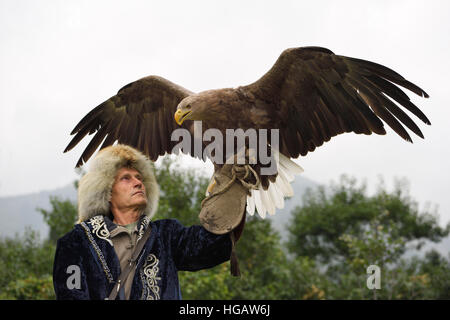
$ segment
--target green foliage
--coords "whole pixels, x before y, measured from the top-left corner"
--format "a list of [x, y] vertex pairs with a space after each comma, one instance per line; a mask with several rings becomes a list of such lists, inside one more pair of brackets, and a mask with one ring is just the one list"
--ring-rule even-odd
[[[430, 299], [438, 297], [444, 299], [449, 297], [448, 267], [449, 263], [436, 252], [424, 261], [418, 258], [404, 259], [403, 255], [408, 247], [412, 248], [414, 243], [426, 239], [437, 242], [449, 233], [449, 227], [444, 229], [439, 226], [437, 215], [428, 212], [418, 213], [417, 205], [407, 194], [407, 189], [405, 183], [397, 183], [393, 192], [387, 192], [383, 186], [379, 186], [377, 193], [373, 196], [366, 195], [366, 185], [356, 186], [356, 180], [343, 176], [339, 186], [333, 185], [328, 193], [323, 186], [305, 195], [304, 206], [295, 210], [289, 228], [290, 232], [288, 246], [291, 253], [298, 258], [309, 258], [322, 265], [316, 287], [323, 289], [325, 298], [330, 299]], [[381, 271], [381, 290], [369, 290], [366, 285], [367, 269], [369, 265], [377, 265]]]
[[331, 185], [329, 191], [323, 187], [307, 192], [303, 199], [304, 206], [294, 209], [292, 220], [288, 226], [289, 234], [288, 248], [291, 253], [297, 256], [308, 256], [327, 264], [333, 261], [341, 261], [350, 255], [349, 247], [338, 239], [345, 234], [351, 234], [357, 237], [362, 236], [370, 226], [370, 222], [377, 217], [380, 212], [386, 212], [389, 214], [382, 217], [378, 224], [388, 228], [395, 223], [395, 228], [391, 229], [393, 239], [403, 238], [407, 242], [426, 239], [437, 242], [449, 233], [450, 226], [446, 229], [439, 227], [437, 214], [428, 212], [418, 213], [417, 203], [408, 196], [406, 185], [398, 182], [394, 191], [389, 193], [380, 185], [376, 194], [372, 197], [366, 194], [366, 185], [357, 186], [356, 180], [343, 175], [339, 185]]
[[428, 288], [432, 290], [432, 294], [429, 295], [431, 299], [443, 299], [450, 300], [450, 259], [446, 259], [440, 255], [436, 250], [432, 250], [426, 253], [425, 258], [417, 261], [418, 269], [418, 273], [423, 275], [427, 275], [429, 282]]
[[72, 201], [68, 200], [62, 200], [58, 197], [50, 196], [50, 201], [52, 208], [50, 211], [40, 208], [37, 209], [40, 211], [44, 218], [44, 220], [50, 228], [49, 235], [49, 240], [56, 244], [57, 240], [72, 229], [77, 219], [77, 206]]
[[[392, 299], [393, 296], [400, 297], [406, 290], [399, 287], [399, 283], [406, 288], [421, 285], [419, 292], [423, 292], [427, 283], [414, 280], [419, 279], [426, 279], [426, 275], [418, 274], [410, 269], [411, 265], [406, 261], [401, 259], [405, 245], [405, 241], [404, 237], [400, 237], [394, 238], [393, 235], [398, 235], [397, 225], [390, 220], [387, 226], [381, 223], [381, 221], [388, 219], [389, 214], [388, 210], [380, 213], [371, 220], [369, 224], [369, 228], [360, 235], [346, 234], [342, 235], [339, 239], [344, 242], [348, 249], [349, 253], [343, 264], [335, 267], [340, 273], [345, 275], [344, 281], [335, 281], [339, 286], [339, 290], [333, 287], [335, 295], [340, 295], [340, 291], [344, 286], [348, 291], [346, 298], [359, 299], [379, 298], [388, 299]], [[366, 268], [371, 265], [375, 265], [379, 267], [382, 273], [383, 285], [382, 290], [369, 290], [364, 286], [366, 277]]]
[[[43, 215], [45, 221], [50, 228], [48, 236], [46, 240], [42, 241], [38, 233], [28, 228], [22, 236], [0, 239], [0, 299], [55, 299], [52, 278], [53, 263], [57, 240], [72, 229], [77, 217], [77, 211], [76, 204], [68, 200], [61, 200], [61, 198], [50, 196], [51, 211], [40, 208], [36, 209]], [[75, 181], [75, 187], [78, 187], [78, 181]]]
[[179, 163], [169, 157], [162, 158], [161, 165], [155, 168], [155, 172], [156, 178], [160, 187], [160, 198], [157, 213], [154, 220], [169, 218], [176, 218], [183, 224], [189, 226], [189, 225], [198, 224], [198, 217], [201, 207], [201, 202], [205, 196], [206, 189], [209, 182], [209, 178], [196, 174], [194, 170], [186, 170], [180, 168]]
[[230, 275], [230, 268], [228, 262], [207, 270], [203, 270], [196, 272], [180, 272], [180, 283], [184, 299], [287, 299], [291, 298], [290, 292], [286, 290], [290, 284], [290, 272], [285, 254], [281, 247], [279, 235], [273, 230], [270, 221], [248, 216], [243, 235], [237, 244], [236, 249], [241, 273], [241, 277], [234, 277]]
[[284, 289], [289, 283], [289, 276], [287, 268], [287, 257], [280, 244], [280, 237], [276, 231], [272, 228], [270, 220], [264, 220], [255, 216], [247, 218], [244, 231], [240, 239], [237, 244], [236, 248], [242, 274], [240, 278], [228, 277], [227, 282], [229, 289], [233, 294], [233, 299], [280, 299], [284, 293]]
[[370, 222], [368, 229], [358, 236], [350, 234], [345, 234], [338, 238], [347, 245], [349, 254], [347, 258], [347, 261], [353, 269], [358, 270], [365, 266], [372, 264], [383, 266], [394, 262], [399, 259], [404, 251], [406, 240], [402, 237], [393, 238], [393, 235], [399, 234], [397, 225], [390, 221], [388, 221], [388, 225], [382, 224], [381, 221], [386, 219], [390, 212], [386, 211], [373, 218]]
[[230, 291], [227, 285], [227, 279], [230, 277], [228, 264], [225, 263], [210, 269], [201, 270], [194, 272], [179, 272], [180, 287], [182, 292], [182, 298], [190, 300], [206, 299], [211, 300], [225, 300], [232, 299], [233, 297], [232, 291]]
[[39, 278], [32, 275], [30, 275], [25, 278], [16, 280], [11, 282], [6, 288], [5, 292], [0, 292], [0, 299], [7, 300], [54, 300], [55, 296], [53, 288], [53, 281], [51, 275], [46, 275]]
[[294, 259], [290, 260], [288, 265], [289, 271], [289, 281], [288, 285], [284, 287], [285, 295], [284, 299], [300, 300], [298, 299], [307, 300], [322, 300], [326, 298], [325, 294], [328, 290], [329, 285], [328, 278], [323, 276], [318, 267], [316, 262], [308, 257], [295, 257]]
[[[45, 282], [52, 270], [55, 247], [51, 242], [41, 240], [38, 233], [28, 228], [22, 236], [15, 235], [15, 238], [6, 238], [0, 239], [0, 297], [4, 299], [21, 299], [32, 298], [26, 295], [31, 292], [39, 292], [37, 284]], [[38, 300], [39, 295], [33, 298]], [[23, 283], [24, 279], [29, 279]], [[43, 292], [48, 292], [45, 288]]]

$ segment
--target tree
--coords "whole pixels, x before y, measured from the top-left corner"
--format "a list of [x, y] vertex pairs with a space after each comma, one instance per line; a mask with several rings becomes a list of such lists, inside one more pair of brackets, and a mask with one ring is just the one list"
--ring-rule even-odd
[[[5, 238], [0, 240], [0, 299], [40, 299], [38, 298], [50, 299], [54, 298], [53, 289], [49, 292], [48, 287], [53, 287], [52, 280], [50, 275], [52, 270], [55, 247], [51, 242], [41, 240], [37, 232], [27, 228], [22, 236], [17, 235], [13, 238]], [[39, 295], [42, 285], [44, 297]]]
[[264, 220], [256, 216], [246, 218], [247, 219], [244, 231], [236, 247], [238, 257], [242, 276], [240, 278], [228, 277], [227, 281], [229, 289], [233, 294], [232, 299], [283, 299], [286, 294], [285, 290], [289, 285], [289, 271], [287, 267], [288, 260], [284, 251], [281, 245], [279, 234], [273, 228], [270, 220]]
[[450, 300], [450, 255], [446, 258], [441, 256], [436, 250], [432, 250], [426, 253], [425, 258], [418, 261], [418, 269], [420, 274], [427, 275], [430, 282], [430, 287], [433, 291], [432, 298], [435, 299], [443, 299]]
[[[288, 227], [289, 235], [287, 246], [290, 252], [297, 256], [309, 256], [323, 263], [345, 259], [349, 254], [349, 247], [338, 238], [343, 234], [362, 235], [370, 226], [370, 222], [383, 212], [389, 212], [379, 222], [381, 226], [388, 227], [393, 223], [397, 227], [391, 231], [394, 239], [402, 238], [411, 245], [415, 241], [419, 241], [417, 245], [420, 246], [425, 239], [437, 242], [449, 234], [450, 224], [445, 228], [440, 227], [438, 223], [438, 217], [436, 213], [428, 212], [419, 213], [417, 203], [408, 196], [406, 182], [398, 181], [393, 192], [387, 192], [381, 183], [376, 194], [368, 197], [366, 184], [357, 185], [356, 179], [342, 175], [339, 185], [331, 185], [328, 191], [323, 185], [316, 190], [308, 190], [303, 199], [304, 206], [295, 208]], [[407, 248], [403, 247], [403, 251]]]
[[29, 275], [25, 278], [21, 278], [14, 280], [7, 286], [3, 292], [0, 292], [0, 300], [55, 300], [55, 294], [53, 289], [53, 285], [52, 276], [48, 274], [40, 277], [37, 277], [33, 275]]
[[[57, 239], [61, 237], [72, 229], [77, 217], [77, 208], [76, 204], [69, 200], [62, 200], [58, 197], [50, 196], [51, 211], [40, 208], [36, 208], [43, 216], [45, 221], [50, 229], [47, 239], [42, 240], [37, 232], [30, 229], [26, 229], [24, 235], [13, 238], [5, 238], [0, 241], [0, 299], [54, 299], [55, 295], [53, 290], [52, 271]], [[78, 186], [78, 180], [74, 182], [76, 189]], [[77, 172], [82, 175], [82, 170]]]
[[153, 220], [169, 218], [175, 218], [185, 225], [199, 224], [198, 215], [201, 209], [201, 202], [204, 198], [206, 189], [209, 182], [209, 178], [198, 174], [192, 169], [181, 169], [178, 160], [168, 157], [162, 159], [160, 166], [155, 168], [156, 179], [160, 188], [160, 198], [157, 212]]
[[282, 299], [290, 299], [293, 293], [289, 290], [291, 282], [287, 258], [280, 244], [280, 238], [276, 231], [272, 228], [270, 220], [263, 220], [257, 217], [248, 217], [244, 231], [236, 246], [237, 254], [241, 273], [241, 277], [234, 277], [230, 275], [230, 268], [228, 262], [210, 269], [193, 272], [180, 272], [180, 284], [184, 299]]
[[46, 210], [38, 207], [38, 211], [40, 211], [44, 218], [44, 220], [50, 228], [48, 238], [48, 240], [55, 244], [59, 238], [71, 230], [72, 230], [77, 219], [77, 205], [70, 200], [62, 200], [58, 197], [54, 196], [50, 196], [50, 202], [52, 209], [50, 210]]
[[[402, 256], [408, 248], [419, 248], [425, 238], [436, 242], [449, 234], [450, 225], [445, 228], [439, 227], [437, 214], [426, 211], [421, 214], [417, 209], [419, 205], [408, 196], [405, 182], [398, 182], [393, 192], [388, 193], [381, 184], [374, 196], [367, 196], [365, 184], [358, 187], [355, 180], [343, 175], [339, 185], [332, 185], [329, 190], [321, 187], [306, 194], [304, 198], [304, 206], [295, 208], [289, 230], [288, 249], [297, 258], [309, 258], [321, 265], [321, 288], [326, 299], [425, 299], [448, 296], [445, 291], [449, 283], [446, 274], [448, 270], [448, 261], [436, 254], [430, 254], [428, 260], [432, 259], [435, 263], [431, 264], [418, 258], [406, 259]], [[382, 281], [381, 290], [369, 290], [366, 284], [367, 276], [367, 268], [373, 264], [381, 270]], [[430, 265], [437, 265], [436, 269], [432, 269]], [[439, 287], [438, 282], [444, 284]]]
[[[54, 196], [50, 196], [51, 211], [40, 208], [36, 208], [43, 216], [44, 220], [50, 228], [48, 238], [48, 240], [55, 244], [56, 244], [57, 240], [72, 229], [77, 220], [78, 214], [77, 204], [68, 199], [64, 200], [58, 197]], [[80, 177], [86, 173], [81, 169], [77, 168], [76, 171]], [[75, 180], [73, 184], [76, 190], [77, 188], [78, 190], [79, 180]]]

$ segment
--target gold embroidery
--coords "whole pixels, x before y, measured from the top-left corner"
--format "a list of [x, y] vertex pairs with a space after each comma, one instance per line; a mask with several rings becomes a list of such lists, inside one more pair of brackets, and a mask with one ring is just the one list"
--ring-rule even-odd
[[140, 273], [143, 284], [143, 297], [146, 293], [146, 300], [160, 300], [160, 289], [157, 283], [158, 280], [161, 280], [161, 277], [157, 277], [159, 270], [159, 261], [154, 254], [150, 254], [147, 258], [145, 262], [144, 266]]
[[145, 230], [148, 226], [150, 222], [150, 218], [147, 216], [146, 215], [143, 219], [141, 224], [140, 227], [137, 240], [138, 242], [141, 239], [145, 231]]
[[114, 282], [113, 277], [108, 267], [105, 259], [100, 249], [92, 236], [91, 232], [89, 228], [84, 221], [81, 224], [84, 229], [87, 236], [94, 249], [96, 252], [106, 276], [109, 282], [112, 283]]
[[90, 219], [88, 223], [92, 225], [93, 229], [92, 232], [99, 238], [105, 240], [112, 246], [113, 246], [113, 242], [109, 239], [110, 235], [110, 234], [106, 226], [106, 224], [102, 215], [98, 215]]

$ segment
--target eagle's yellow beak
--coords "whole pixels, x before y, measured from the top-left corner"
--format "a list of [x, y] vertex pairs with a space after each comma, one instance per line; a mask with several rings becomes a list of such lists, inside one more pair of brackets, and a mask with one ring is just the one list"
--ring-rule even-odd
[[183, 110], [179, 109], [175, 112], [174, 117], [174, 118], [177, 124], [180, 125], [183, 123], [183, 122], [192, 111], [190, 110]]

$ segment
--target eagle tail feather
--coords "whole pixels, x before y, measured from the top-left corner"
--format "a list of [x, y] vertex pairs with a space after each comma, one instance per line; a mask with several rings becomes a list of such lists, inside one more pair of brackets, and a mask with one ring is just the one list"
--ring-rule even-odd
[[291, 184], [294, 180], [296, 175], [301, 173], [304, 171], [302, 167], [297, 164], [289, 158], [279, 153], [278, 175], [274, 183], [270, 183], [267, 190], [260, 189], [256, 190], [251, 190], [251, 195], [247, 196], [247, 211], [250, 215], [254, 215], [255, 208], [261, 218], [265, 219], [267, 212], [270, 215], [274, 215], [277, 207], [279, 209], [284, 209], [284, 198], [293, 196], [294, 194]]
[[254, 215], [255, 209], [255, 194], [254, 196], [255, 190], [252, 189], [250, 190], [251, 194], [250, 196], [247, 196], [247, 212], [252, 216]]

